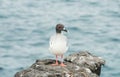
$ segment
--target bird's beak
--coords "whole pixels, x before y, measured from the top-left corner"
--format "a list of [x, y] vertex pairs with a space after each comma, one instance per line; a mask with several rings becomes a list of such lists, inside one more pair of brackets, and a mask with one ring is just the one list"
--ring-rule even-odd
[[67, 32], [68, 31], [64, 28], [63, 27], [63, 31]]

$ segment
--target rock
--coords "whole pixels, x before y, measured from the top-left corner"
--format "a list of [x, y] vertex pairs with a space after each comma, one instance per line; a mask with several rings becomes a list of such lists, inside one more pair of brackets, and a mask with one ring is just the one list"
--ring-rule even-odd
[[31, 67], [27, 69], [16, 73], [14, 77], [99, 77], [100, 75], [101, 70], [101, 66], [105, 64], [105, 60], [104, 60], [100, 57], [95, 56], [90, 53], [86, 51], [82, 52], [80, 52], [73, 54], [70, 55], [64, 59], [64, 63], [68, 66], [63, 67], [59, 66], [52, 66], [51, 64], [55, 63], [55, 60], [50, 59], [42, 60], [36, 60], [36, 61]]

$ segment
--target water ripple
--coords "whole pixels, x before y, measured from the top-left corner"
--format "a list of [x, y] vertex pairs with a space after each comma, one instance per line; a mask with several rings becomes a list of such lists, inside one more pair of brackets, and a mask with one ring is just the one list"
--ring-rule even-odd
[[119, 67], [113, 67], [115, 66], [119, 66], [120, 58], [119, 54], [120, 46], [120, 26], [119, 28], [120, 21], [119, 0], [66, 0], [16, 0], [0, 0], [0, 62], [0, 76], [3, 77], [11, 77], [13, 76], [15, 72], [22, 70], [22, 69], [27, 67], [31, 64], [37, 59], [42, 58], [53, 58], [48, 49], [49, 45], [49, 38], [53, 33], [54, 35], [55, 30], [53, 30], [56, 24], [59, 23], [65, 24], [66, 28], [68, 29], [68, 33], [63, 33], [68, 37], [70, 45], [69, 51], [65, 54], [68, 54], [76, 52], [80, 50], [87, 50], [97, 55], [105, 58], [107, 62], [105, 67], [103, 67], [102, 74], [103, 77], [110, 77], [112, 76], [119, 77]]

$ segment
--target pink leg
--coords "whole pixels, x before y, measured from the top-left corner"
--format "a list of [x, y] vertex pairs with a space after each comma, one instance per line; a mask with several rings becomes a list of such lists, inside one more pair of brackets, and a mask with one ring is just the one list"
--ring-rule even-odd
[[58, 56], [56, 54], [56, 63], [51, 65], [55, 66], [58, 65]]
[[63, 55], [61, 55], [61, 59], [62, 59], [60, 66], [64, 66], [62, 67], [66, 66], [63, 62]]

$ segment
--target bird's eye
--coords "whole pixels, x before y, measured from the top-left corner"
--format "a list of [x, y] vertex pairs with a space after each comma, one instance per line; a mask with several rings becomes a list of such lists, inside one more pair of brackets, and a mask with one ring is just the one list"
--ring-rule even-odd
[[58, 28], [60, 29], [62, 27], [59, 26]]

